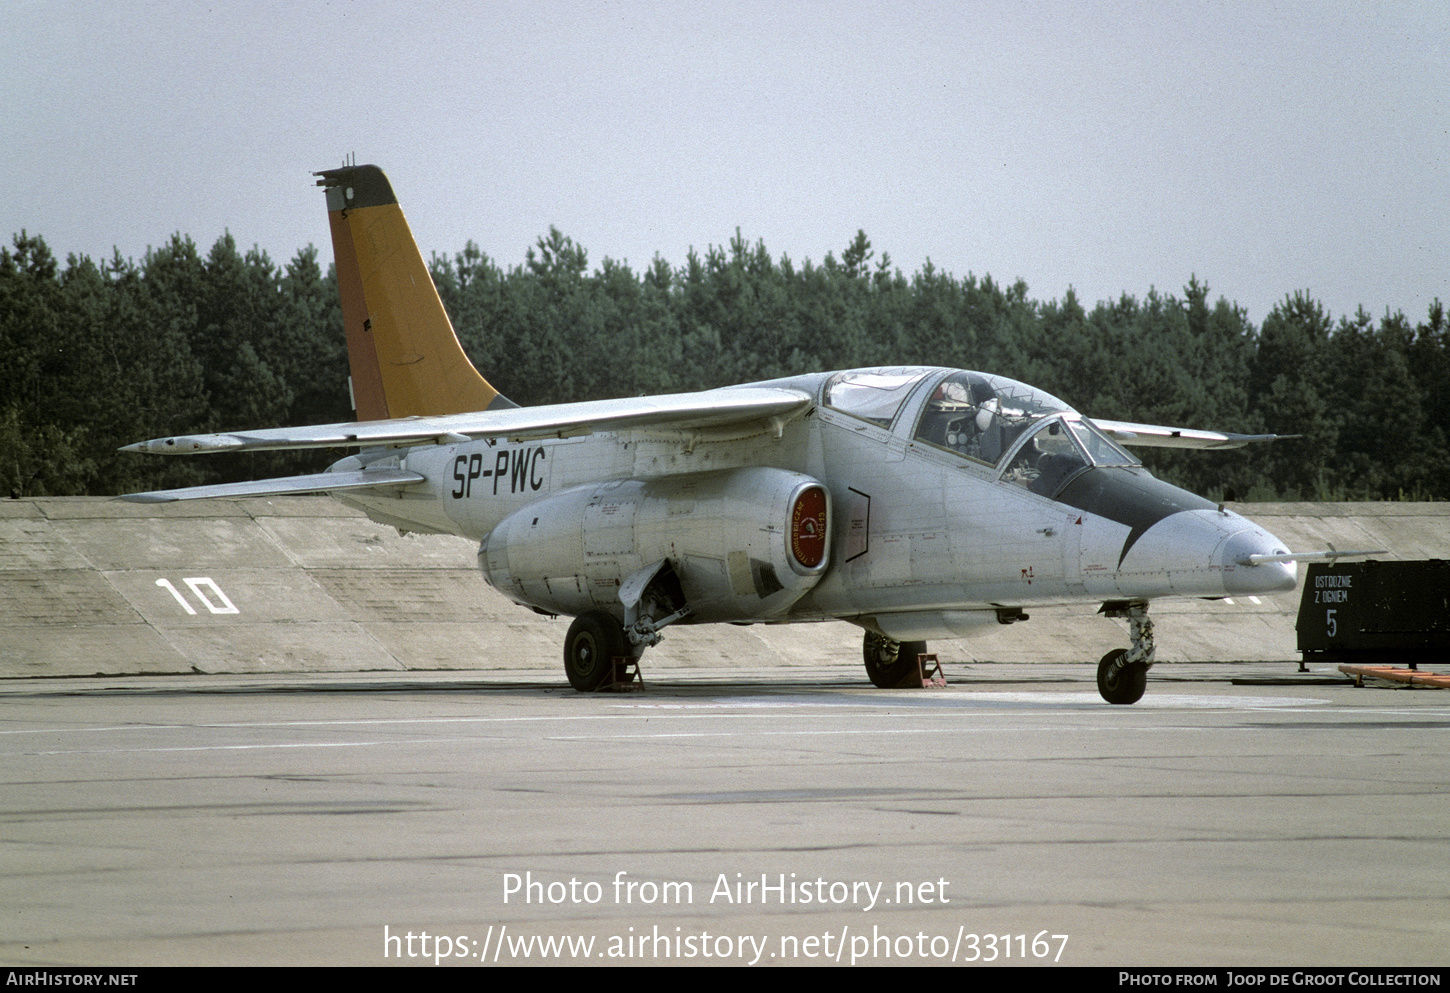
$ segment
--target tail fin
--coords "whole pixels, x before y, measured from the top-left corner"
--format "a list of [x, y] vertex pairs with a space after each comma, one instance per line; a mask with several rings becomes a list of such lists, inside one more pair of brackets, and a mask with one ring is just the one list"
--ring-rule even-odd
[[350, 365], [354, 406], [359, 420], [459, 413], [518, 406], [497, 392], [476, 370], [461, 346], [387, 178], [377, 166], [362, 165], [317, 172], [319, 186], [325, 187]]

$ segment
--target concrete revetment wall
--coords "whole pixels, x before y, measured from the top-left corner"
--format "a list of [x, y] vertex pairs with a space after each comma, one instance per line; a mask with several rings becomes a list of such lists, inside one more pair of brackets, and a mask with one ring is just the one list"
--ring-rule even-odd
[[[537, 670], [562, 676], [561, 650], [568, 619], [549, 620], [510, 603], [484, 583], [475, 565], [475, 544], [462, 538], [397, 534], [324, 496], [137, 505], [105, 498], [28, 499], [0, 502], [0, 678], [206, 672], [262, 673], [400, 670]], [[1389, 559], [1450, 558], [1450, 503], [1304, 504], [1235, 504], [1295, 550], [1385, 548]], [[1299, 591], [1287, 595], [1219, 601], [1158, 601], [1152, 607], [1161, 661], [1296, 661], [1294, 626]], [[860, 631], [847, 623], [673, 628], [647, 658], [647, 668], [841, 665], [860, 669]], [[1126, 644], [1125, 624], [1099, 617], [1086, 607], [1031, 611], [1032, 621], [993, 630], [977, 639], [931, 645], [944, 662], [1096, 662], [1103, 652]]]

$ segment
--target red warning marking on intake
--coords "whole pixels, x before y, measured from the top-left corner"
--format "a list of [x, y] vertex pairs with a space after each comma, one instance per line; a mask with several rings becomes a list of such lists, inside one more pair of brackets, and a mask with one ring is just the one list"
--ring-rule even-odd
[[819, 566], [824, 559], [826, 551], [827, 500], [824, 488], [812, 487], [803, 491], [796, 499], [792, 508], [790, 529], [791, 549], [793, 556], [802, 567], [809, 569]]

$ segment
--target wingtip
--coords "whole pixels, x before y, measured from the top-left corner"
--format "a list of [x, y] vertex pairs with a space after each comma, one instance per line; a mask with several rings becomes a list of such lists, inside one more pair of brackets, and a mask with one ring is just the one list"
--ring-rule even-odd
[[242, 439], [232, 435], [212, 434], [213, 435], [177, 436], [148, 440], [121, 447], [119, 451], [152, 454], [186, 454], [227, 451], [244, 447], [245, 443]]
[[179, 498], [159, 492], [144, 492], [119, 495], [119, 499], [126, 502], [145, 504], [154, 504], [174, 502]]

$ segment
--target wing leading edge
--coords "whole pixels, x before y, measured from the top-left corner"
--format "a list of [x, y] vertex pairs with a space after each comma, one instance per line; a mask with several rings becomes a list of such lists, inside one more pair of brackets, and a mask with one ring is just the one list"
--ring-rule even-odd
[[1289, 435], [1261, 434], [1254, 435], [1200, 430], [1091, 418], [1092, 422], [1121, 444], [1132, 446], [1207, 450], [1240, 448], [1253, 443], [1260, 443], [1297, 436]]
[[[749, 387], [681, 394], [486, 411], [474, 413], [161, 438], [125, 446], [123, 451], [180, 455], [199, 453], [347, 447], [376, 447], [458, 443], [493, 437], [522, 440], [583, 435], [603, 431], [649, 428], [687, 433], [756, 422], [777, 429], [807, 411], [813, 402], [808, 394], [788, 389]], [[425, 476], [396, 469], [365, 469], [128, 494], [121, 498], [133, 502], [155, 503], [207, 498], [272, 496], [402, 487], [424, 482]]]
[[492, 437], [527, 439], [573, 436], [634, 428], [662, 428], [678, 432], [721, 427], [752, 421], [788, 421], [805, 412], [812, 402], [808, 394], [784, 388], [726, 388], [703, 392], [484, 411], [474, 413], [160, 438], [125, 446], [122, 450], [158, 454], [179, 454], [317, 448], [396, 446], [455, 443]]

